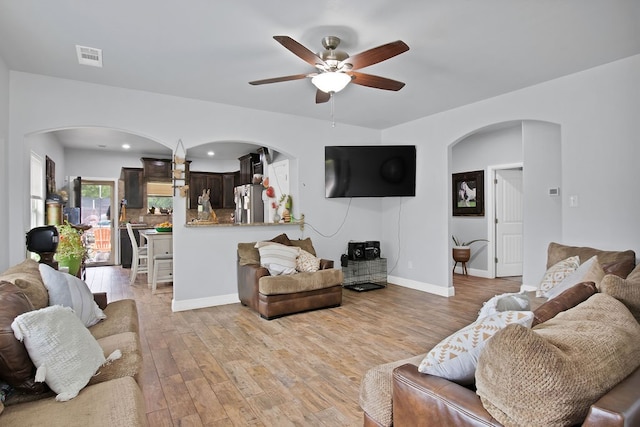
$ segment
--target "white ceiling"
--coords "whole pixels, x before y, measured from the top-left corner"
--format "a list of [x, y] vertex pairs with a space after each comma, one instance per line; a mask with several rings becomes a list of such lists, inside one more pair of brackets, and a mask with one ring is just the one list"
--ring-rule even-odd
[[[343, 39], [341, 47], [351, 55], [399, 39], [411, 46], [409, 51], [362, 71], [407, 83], [398, 93], [351, 85], [335, 96], [335, 121], [339, 123], [382, 129], [640, 53], [640, 0], [395, 0], [317, 0], [313, 2], [294, 0], [246, 0], [224, 1], [200, 0], [83, 0], [0, 0], [0, 55], [12, 70], [174, 95], [257, 109], [329, 120], [330, 103], [315, 105], [315, 89], [308, 79], [257, 86], [248, 85], [248, 81], [314, 71], [313, 68], [271, 38], [275, 35], [288, 35], [310, 49], [319, 52], [323, 35], [336, 35]], [[78, 65], [75, 44], [103, 49], [104, 68]]]

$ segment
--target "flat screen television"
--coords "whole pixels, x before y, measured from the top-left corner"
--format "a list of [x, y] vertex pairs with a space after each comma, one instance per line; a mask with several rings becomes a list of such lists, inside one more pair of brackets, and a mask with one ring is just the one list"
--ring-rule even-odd
[[379, 145], [375, 146], [325, 146], [325, 198], [374, 197], [415, 196], [416, 168], [416, 147], [412, 145]]

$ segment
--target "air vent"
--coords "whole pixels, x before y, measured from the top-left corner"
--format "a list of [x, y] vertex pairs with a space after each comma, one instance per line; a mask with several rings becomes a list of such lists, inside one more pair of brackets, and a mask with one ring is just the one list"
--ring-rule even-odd
[[102, 50], [100, 49], [89, 47], [77, 45], [76, 46], [77, 55], [79, 64], [83, 65], [87, 65], [97, 67], [102, 67]]

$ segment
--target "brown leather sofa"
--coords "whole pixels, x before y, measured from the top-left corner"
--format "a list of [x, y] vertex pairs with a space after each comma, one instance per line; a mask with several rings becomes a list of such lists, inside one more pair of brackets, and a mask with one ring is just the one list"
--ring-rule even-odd
[[[286, 315], [323, 308], [327, 308], [340, 306], [342, 301], [342, 284], [343, 278], [341, 269], [335, 269], [333, 260], [320, 259], [320, 266], [317, 272], [302, 272], [290, 275], [278, 276], [271, 276], [267, 268], [261, 266], [259, 253], [255, 246], [256, 242], [238, 243], [238, 262], [237, 266], [238, 294], [241, 303], [259, 313], [261, 317], [269, 320]], [[287, 236], [283, 234], [271, 240], [291, 246], [297, 246], [315, 256], [316, 252], [309, 238], [301, 240], [289, 240]]]
[[[387, 381], [382, 379], [387, 373], [391, 373], [392, 408], [388, 409], [379, 402], [372, 402], [369, 395], [365, 392], [363, 406], [363, 393], [367, 387], [361, 388], [361, 404], [364, 410], [364, 426], [394, 426], [503, 426], [485, 408], [473, 385], [464, 386], [440, 377], [420, 373], [417, 366], [422, 359], [422, 355], [412, 358], [376, 367], [371, 370], [374, 375], [365, 375], [365, 380], [371, 381], [374, 376], [379, 385]], [[548, 253], [548, 267], [568, 256], [579, 255], [582, 263], [592, 255], [597, 255], [607, 274], [597, 289], [593, 283], [582, 283], [569, 289], [557, 297], [543, 304], [534, 310], [534, 326], [539, 325], [553, 318], [559, 313], [576, 306], [600, 292], [606, 293], [623, 302], [638, 322], [640, 315], [640, 265], [634, 268], [635, 254], [631, 251], [614, 253], [601, 251], [591, 248], [580, 248], [550, 243]], [[582, 426], [640, 426], [640, 366], [590, 406], [589, 412], [583, 422]], [[367, 407], [373, 412], [368, 415]]]
[[[395, 369], [393, 373], [393, 426], [503, 426], [485, 410], [475, 391], [442, 378], [420, 373], [415, 365], [405, 364]], [[588, 415], [582, 426], [597, 427], [619, 427], [640, 425], [640, 369], [636, 369], [631, 375], [621, 382], [592, 405]]]

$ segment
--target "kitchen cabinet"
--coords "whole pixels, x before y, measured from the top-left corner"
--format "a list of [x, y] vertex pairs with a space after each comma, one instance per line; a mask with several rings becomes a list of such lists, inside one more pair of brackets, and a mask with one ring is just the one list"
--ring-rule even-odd
[[235, 209], [235, 202], [234, 189], [239, 176], [239, 171], [234, 173], [227, 173], [223, 174], [223, 194], [222, 207], [226, 209]]
[[165, 182], [171, 181], [172, 175], [172, 163], [171, 159], [142, 158], [141, 159], [143, 165], [144, 177], [146, 181]]
[[198, 203], [198, 198], [202, 195], [203, 190], [210, 189], [210, 202], [213, 209], [219, 209], [223, 207], [222, 198], [223, 200], [223, 181], [222, 174], [207, 172], [190, 172], [189, 177], [189, 205], [190, 209], [197, 209]]
[[220, 173], [208, 172], [199, 172], [191, 171], [189, 174], [189, 209], [197, 209], [198, 203], [198, 199], [202, 194], [203, 189], [211, 189], [210, 201], [213, 209], [231, 209], [235, 208], [234, 188], [236, 184], [239, 172]]
[[262, 173], [262, 167], [259, 154], [255, 153], [249, 153], [239, 158], [240, 164], [240, 168], [239, 181], [235, 185], [239, 185], [252, 184], [252, 180], [254, 173]]
[[122, 168], [120, 178], [124, 183], [124, 197], [127, 201], [127, 208], [138, 209], [142, 209], [144, 202], [144, 195], [143, 172], [143, 168]]

